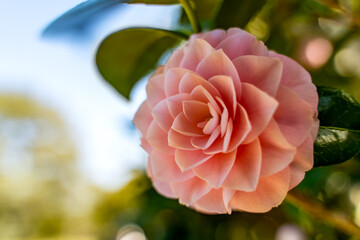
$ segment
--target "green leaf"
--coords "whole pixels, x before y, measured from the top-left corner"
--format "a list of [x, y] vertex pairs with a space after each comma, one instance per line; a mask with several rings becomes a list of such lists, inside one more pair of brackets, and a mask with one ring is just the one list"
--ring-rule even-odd
[[181, 40], [188, 37], [178, 32], [176, 32], [158, 29], [146, 28], [129, 28], [109, 35], [100, 45], [96, 55], [96, 63], [99, 70], [104, 79], [116, 89], [121, 94], [126, 98], [129, 99], [130, 92], [135, 83], [152, 70], [153, 70], [161, 56], [167, 51], [180, 43]]
[[327, 126], [343, 128], [347, 129], [360, 130], [360, 103], [356, 101], [353, 97], [346, 93], [340, 90], [335, 89], [326, 87], [318, 87], [317, 89], [319, 96], [319, 103], [318, 107], [319, 115], [320, 122], [322, 126]]
[[360, 151], [360, 131], [336, 128], [326, 127], [320, 127], [318, 135], [314, 145], [314, 167], [331, 165], [341, 163], [346, 161], [352, 158], [357, 155]]
[[260, 11], [265, 4], [267, 0], [224, 0], [215, 21], [215, 28], [222, 28], [226, 29], [232, 27], [237, 27], [244, 28], [249, 21]]
[[319, 95], [319, 102], [318, 106], [320, 125], [319, 133], [315, 142], [314, 147], [315, 166], [325, 166], [344, 162], [356, 156], [360, 151], [360, 104], [352, 97], [347, 93], [340, 90], [326, 87], [316, 87]]
[[213, 19], [218, 11], [220, 6], [223, 1], [224, 0], [192, 0], [194, 4], [195, 8], [195, 12], [197, 17], [200, 21], [208, 21]]
[[103, 13], [108, 10], [115, 5], [127, 3], [130, 4], [142, 3], [149, 4], [178, 4], [178, 0], [88, 0], [83, 2], [66, 12], [51, 23], [47, 26], [43, 32], [43, 36], [50, 36], [58, 33], [72, 31], [74, 30], [77, 31], [84, 29], [86, 25], [93, 21], [96, 16]]

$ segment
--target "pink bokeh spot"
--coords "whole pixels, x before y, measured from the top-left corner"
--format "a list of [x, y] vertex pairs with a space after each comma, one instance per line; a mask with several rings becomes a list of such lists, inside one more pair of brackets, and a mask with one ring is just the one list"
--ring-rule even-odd
[[179, 199], [180, 203], [203, 213], [212, 214], [232, 213], [232, 211], [265, 212], [281, 204], [288, 191], [300, 183], [306, 172], [313, 167], [313, 144], [319, 125], [317, 114], [318, 95], [308, 72], [295, 61], [287, 57], [267, 50], [265, 45], [247, 32], [237, 28], [226, 30], [216, 30], [206, 33], [192, 35], [185, 45], [175, 51], [164, 66], [160, 66], [150, 78], [147, 87], [147, 99], [140, 107], [134, 118], [134, 123], [142, 135], [142, 146], [149, 156], [147, 174], [152, 179], [154, 188], [161, 194], [167, 197]]

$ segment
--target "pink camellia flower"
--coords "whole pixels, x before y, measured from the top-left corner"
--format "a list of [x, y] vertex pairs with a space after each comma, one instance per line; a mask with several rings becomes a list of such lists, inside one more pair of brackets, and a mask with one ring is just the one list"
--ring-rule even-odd
[[318, 129], [317, 110], [318, 96], [309, 74], [299, 64], [287, 57], [267, 50], [263, 43], [250, 34], [238, 28], [232, 28], [227, 31], [217, 30], [206, 33], [193, 35], [184, 47], [175, 51], [164, 66], [160, 66], [150, 78], [147, 85], [147, 99], [143, 102], [135, 116], [134, 123], [142, 134], [142, 146], [149, 155], [147, 172], [158, 192], [170, 198], [178, 198], [179, 202], [204, 213], [229, 213], [233, 210], [252, 212], [265, 212], [281, 203], [289, 190], [301, 182], [306, 171], [313, 167], [313, 145]]

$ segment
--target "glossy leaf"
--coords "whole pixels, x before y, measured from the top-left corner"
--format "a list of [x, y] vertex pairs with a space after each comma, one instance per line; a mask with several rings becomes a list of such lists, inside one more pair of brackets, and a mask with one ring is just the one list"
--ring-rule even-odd
[[101, 44], [98, 49], [96, 56], [96, 63], [99, 70], [104, 79], [116, 89], [121, 94], [126, 98], [129, 99], [130, 91], [136, 82], [152, 70], [153, 70], [161, 56], [167, 51], [177, 45], [182, 39], [187, 38], [183, 34], [166, 30], [147, 28], [129, 28], [109, 35]]
[[344, 162], [356, 156], [360, 151], [360, 104], [352, 97], [347, 93], [340, 90], [326, 87], [316, 87], [319, 95], [319, 104], [318, 106], [320, 125], [319, 133], [315, 142], [314, 147], [315, 166], [325, 166]]
[[260, 11], [265, 4], [267, 0], [255, 0], [257, 1], [249, 0], [223, 0], [223, 3], [216, 18], [215, 23], [215, 27], [222, 28], [226, 29], [232, 27], [237, 27], [244, 28], [249, 21]]
[[96, 16], [106, 12], [111, 8], [117, 5], [125, 3], [132, 4], [140, 3], [149, 4], [178, 4], [178, 0], [88, 0], [79, 4], [62, 15], [56, 19], [46, 27], [42, 34], [45, 36], [50, 36], [59, 33], [63, 32], [76, 31], [80, 31], [86, 28], [86, 26], [94, 20], [96, 20]]
[[344, 162], [352, 158], [357, 155], [360, 151], [360, 131], [343, 129], [338, 128], [320, 127], [318, 136], [315, 142], [314, 147], [314, 167], [324, 166], [336, 164]]
[[326, 87], [318, 87], [319, 101], [318, 109], [320, 122], [322, 126], [326, 126], [337, 127], [356, 130], [360, 130], [360, 103], [356, 101], [353, 97], [346, 93], [340, 90]]

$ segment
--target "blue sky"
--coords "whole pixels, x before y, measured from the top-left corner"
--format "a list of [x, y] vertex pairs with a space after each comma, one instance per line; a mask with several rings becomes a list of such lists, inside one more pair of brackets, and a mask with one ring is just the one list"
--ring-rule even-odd
[[79, 150], [79, 166], [83, 173], [99, 186], [109, 189], [115, 189], [128, 180], [130, 170], [134, 168], [144, 168], [146, 156], [139, 146], [139, 134], [128, 127], [137, 108], [145, 96], [145, 79], [138, 84], [133, 93], [133, 98], [131, 102], [127, 102], [101, 79], [94, 62], [94, 56], [97, 46], [104, 37], [112, 32], [128, 26], [141, 26], [145, 24], [165, 28], [171, 28], [171, 16], [176, 14], [177, 6], [167, 7], [152, 7], [140, 5], [126, 7], [126, 11], [116, 11], [112, 12], [96, 26], [92, 35], [87, 36], [86, 41], [71, 41], [67, 39], [41, 39], [41, 32], [47, 24], [67, 10], [81, 2], [73, 0], [54, 1], [36, 0], [17, 0], [7, 1], [1, 0], [0, 5], [0, 93], [20, 93], [38, 100], [42, 103], [53, 108], [62, 116], [69, 127], [69, 131], [74, 139]]

